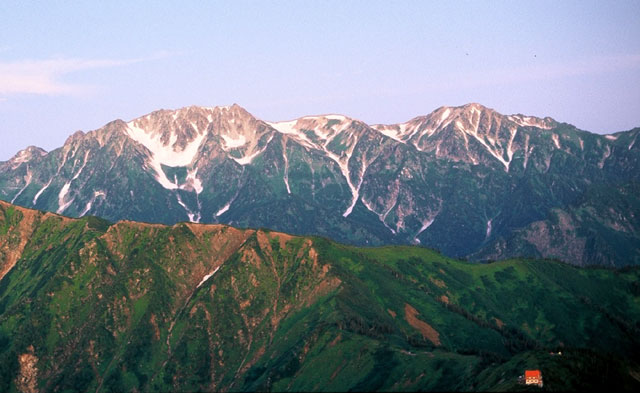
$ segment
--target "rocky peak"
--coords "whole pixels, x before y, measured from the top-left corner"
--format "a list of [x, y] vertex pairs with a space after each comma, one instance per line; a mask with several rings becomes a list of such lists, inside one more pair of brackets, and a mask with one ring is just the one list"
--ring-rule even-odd
[[43, 149], [36, 146], [30, 146], [18, 152], [15, 156], [11, 158], [8, 162], [11, 167], [15, 168], [23, 163], [28, 162], [37, 157], [45, 156], [48, 153]]
[[507, 116], [507, 119], [515, 123], [519, 126], [526, 127], [534, 127], [542, 129], [551, 129], [557, 126], [558, 122], [548, 116], [542, 119], [532, 116], [527, 116], [520, 114], [513, 115]]
[[459, 107], [448, 107], [444, 106], [439, 108], [427, 115], [416, 117], [404, 123], [388, 125], [374, 125], [373, 128], [392, 138], [405, 143], [411, 141], [415, 144], [422, 139], [433, 135], [444, 129], [452, 123], [452, 121], [462, 118], [470, 118], [479, 116], [485, 112], [491, 113], [493, 111], [478, 104], [469, 104]]
[[485, 129], [490, 128], [492, 123], [501, 123], [503, 116], [492, 109], [488, 108], [476, 103], [472, 103], [461, 106], [455, 107], [442, 107], [426, 116], [413, 119], [409, 124], [420, 127], [432, 134], [442, 130], [451, 124], [478, 125], [473, 127]]
[[454, 107], [442, 107], [427, 116], [440, 115], [446, 113], [448, 118], [469, 124], [477, 122], [479, 118], [488, 123], [494, 122], [499, 124], [503, 122], [507, 123], [511, 122], [518, 126], [525, 127], [535, 127], [543, 129], [550, 129], [554, 127], [558, 124], [555, 120], [549, 117], [541, 118], [519, 114], [511, 115], [503, 115], [492, 109], [477, 103], [470, 103], [462, 106]]
[[485, 160], [483, 156], [499, 161], [508, 172], [511, 160], [516, 150], [523, 146], [515, 140], [519, 130], [523, 127], [529, 127], [548, 130], [558, 125], [552, 118], [541, 119], [534, 117], [519, 115], [505, 116], [492, 109], [476, 103], [470, 103], [462, 106], [452, 107], [443, 106], [427, 115], [414, 118], [404, 123], [392, 125], [377, 125], [372, 127], [382, 133], [401, 142], [413, 145], [420, 151], [433, 152], [438, 157], [445, 157], [449, 159], [477, 164]]
[[230, 106], [206, 107], [191, 106], [174, 110], [159, 110], [128, 122], [128, 135], [147, 146], [143, 140], [178, 151], [184, 150], [190, 145], [197, 141], [201, 142], [204, 137], [209, 134], [223, 138], [223, 148], [227, 149], [237, 147], [256, 139], [267, 127], [265, 123], [257, 119], [237, 104]]
[[334, 140], [338, 139], [349, 145], [349, 141], [355, 142], [358, 137], [359, 131], [368, 130], [369, 126], [362, 122], [342, 115], [333, 114], [317, 115], [303, 117], [289, 121], [267, 123], [281, 133], [288, 135], [299, 143], [306, 147], [323, 150]]
[[213, 135], [222, 139], [222, 149], [229, 150], [257, 143], [265, 133], [273, 130], [264, 122], [257, 119], [251, 114], [243, 108], [236, 104], [226, 107], [215, 107], [209, 118], [211, 122], [210, 131]]
[[206, 113], [198, 108], [190, 107], [174, 110], [159, 110], [128, 122], [128, 134], [138, 141], [142, 135], [136, 137], [132, 134], [145, 134], [149, 138], [164, 146], [168, 145], [178, 149], [182, 149], [205, 131], [209, 122]]
[[477, 103], [471, 103], [460, 106], [454, 107], [442, 106], [428, 115], [416, 117], [404, 123], [387, 125], [374, 125], [373, 128], [390, 137], [402, 142], [412, 141], [416, 143], [423, 139], [437, 134], [451, 126], [459, 130], [470, 134], [485, 135], [490, 139], [496, 140], [500, 138], [499, 131], [504, 124], [507, 128], [520, 127], [535, 127], [543, 129], [550, 129], [557, 126], [558, 122], [548, 117], [542, 119], [531, 116], [525, 116], [520, 114], [505, 116], [492, 109]]
[[84, 138], [85, 134], [83, 131], [79, 130], [69, 136], [65, 142], [65, 146], [67, 144], [71, 144]]

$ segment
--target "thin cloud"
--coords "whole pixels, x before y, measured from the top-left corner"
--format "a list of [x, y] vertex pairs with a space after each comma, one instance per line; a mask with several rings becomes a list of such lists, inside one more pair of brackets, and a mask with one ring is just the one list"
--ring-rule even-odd
[[19, 94], [54, 95], [80, 95], [88, 92], [93, 88], [89, 85], [64, 81], [63, 76], [77, 72], [94, 69], [119, 67], [156, 59], [168, 56], [165, 52], [146, 58], [117, 60], [113, 59], [93, 59], [61, 58], [41, 60], [25, 60], [9, 62], [0, 61], [0, 94], [6, 95]]

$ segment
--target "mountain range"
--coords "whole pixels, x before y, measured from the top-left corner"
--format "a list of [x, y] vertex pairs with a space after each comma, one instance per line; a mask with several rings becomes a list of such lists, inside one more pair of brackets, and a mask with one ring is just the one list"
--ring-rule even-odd
[[131, 220], [172, 225], [179, 222], [222, 223], [238, 227], [265, 228], [301, 235], [320, 235], [353, 245], [417, 244], [437, 249], [447, 256], [487, 261], [515, 257], [555, 258], [577, 265], [627, 266], [640, 264], [640, 143], [636, 143], [640, 129], [601, 136], [552, 119], [521, 115], [503, 115], [478, 103], [456, 107], [443, 107], [400, 124], [372, 125], [341, 115], [306, 116], [292, 121], [270, 122], [259, 120], [238, 105], [223, 107], [189, 107], [176, 110], [160, 110], [130, 121], [116, 120], [95, 131], [74, 133], [63, 146], [50, 152], [31, 146], [0, 165], [0, 200], [74, 217], [93, 215], [112, 221]]
[[508, 391], [528, 389], [517, 382], [525, 369], [541, 369], [546, 390], [637, 390], [640, 385], [640, 271], [637, 267], [618, 270], [599, 268], [583, 269], [556, 261], [519, 259], [483, 264], [454, 260], [422, 247], [394, 246], [360, 248], [339, 244], [322, 237], [295, 236], [263, 229], [239, 229], [220, 224], [179, 223], [171, 226], [124, 221], [113, 224], [94, 216], [74, 219], [48, 212], [27, 209], [0, 201], [0, 392], [247, 391]]

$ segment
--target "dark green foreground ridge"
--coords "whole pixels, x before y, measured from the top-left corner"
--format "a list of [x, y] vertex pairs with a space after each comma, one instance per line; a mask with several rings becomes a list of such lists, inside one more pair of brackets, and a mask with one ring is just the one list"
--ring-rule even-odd
[[517, 377], [530, 367], [543, 370], [544, 390], [618, 388], [629, 390], [640, 388], [640, 289], [639, 270], [581, 269], [557, 262], [541, 260], [510, 260], [480, 266], [454, 260], [420, 247], [357, 248], [314, 237], [297, 237], [265, 230], [243, 230], [223, 225], [180, 224], [167, 226], [127, 222], [111, 223], [92, 217], [74, 219], [17, 207], [0, 201], [0, 392], [219, 391], [514, 390], [538, 390], [517, 384]]

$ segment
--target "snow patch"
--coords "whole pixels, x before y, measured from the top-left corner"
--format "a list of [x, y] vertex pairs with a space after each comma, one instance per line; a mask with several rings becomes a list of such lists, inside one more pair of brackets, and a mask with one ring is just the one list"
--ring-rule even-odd
[[508, 119], [517, 124], [521, 126], [530, 127], [534, 127], [544, 129], [551, 129], [552, 127], [547, 125], [540, 119], [533, 117], [518, 115], [513, 116], [508, 116]]
[[398, 125], [398, 130], [392, 126], [385, 126], [379, 125], [371, 127], [378, 131], [382, 134], [395, 140], [402, 143], [406, 143], [402, 138], [406, 129], [406, 123]]
[[392, 209], [394, 207], [392, 204], [392, 206], [388, 211], [383, 214], [377, 213], [370, 204], [370, 203], [365, 200], [364, 197], [360, 198], [360, 199], [365, 207], [370, 211], [376, 215], [387, 229], [389, 229], [395, 236], [396, 232], [393, 228], [389, 227], [385, 221], [386, 217]]
[[[305, 121], [314, 123], [306, 126], [298, 126], [299, 120], [295, 120], [283, 122], [271, 123], [266, 123], [275, 128], [279, 133], [290, 135], [300, 144], [304, 147], [325, 151], [329, 142], [353, 123], [343, 116], [339, 115], [330, 115], [326, 116], [308, 116], [301, 118]], [[308, 129], [314, 133], [315, 137], [324, 142], [320, 146], [317, 141], [312, 141], [301, 129]], [[336, 120], [340, 121], [340, 125], [333, 125], [327, 129], [326, 125], [327, 120]]]
[[[75, 197], [65, 203], [64, 201], [69, 191], [71, 183], [79, 177], [86, 165], [87, 161], [90, 151], [86, 150], [82, 165], [80, 168], [72, 178], [69, 182], [65, 183], [60, 192], [58, 198], [58, 203], [59, 207], [57, 211], [58, 214], [62, 214], [71, 204], [75, 199]], [[72, 156], [76, 155], [77, 149], [73, 152]], [[58, 170], [58, 174], [62, 167], [62, 166]], [[76, 163], [74, 162], [74, 168]]]
[[85, 167], [87, 162], [88, 156], [90, 152], [91, 151], [87, 150], [84, 157], [83, 163], [81, 167], [76, 174], [72, 177], [72, 181], [77, 179], [80, 175]]
[[[465, 148], [469, 153], [469, 141], [467, 135], [467, 133], [463, 130], [462, 134], [465, 142]], [[456, 125], [460, 125], [460, 122], [456, 122]]]
[[524, 155], [524, 160], [523, 165], [525, 170], [526, 169], [530, 154], [532, 152], [533, 148], [533, 146], [530, 151], [529, 148], [529, 142], [530, 138], [529, 134], [525, 134], [525, 138]]
[[612, 135], [605, 135], [605, 137], [606, 139], [614, 141], [618, 139], [618, 136]]
[[255, 158], [266, 150], [269, 144], [273, 138], [275, 134], [272, 134], [263, 148], [245, 156], [240, 158], [232, 157], [231, 158], [237, 162], [239, 164], [243, 166], [250, 164]]
[[343, 214], [343, 217], [346, 217], [350, 215], [359, 197], [359, 193], [363, 182], [365, 173], [368, 165], [366, 164], [364, 156], [363, 158], [362, 165], [361, 169], [360, 176], [357, 187], [354, 187], [353, 183], [348, 181], [350, 187], [353, 195], [352, 203]]
[[18, 154], [9, 161], [12, 165], [12, 169], [14, 169], [21, 165], [21, 164], [29, 161], [32, 157], [30, 153], [32, 152], [36, 152], [41, 156], [46, 154], [46, 153], [40, 150], [36, 150], [33, 148], [29, 147], [18, 152]]
[[72, 182], [67, 182], [62, 188], [59, 193], [58, 199], [58, 203], [59, 207], [57, 211], [58, 214], [62, 214], [70, 205], [73, 202], [74, 198], [73, 198], [69, 201], [65, 203], [65, 199], [70, 187], [71, 183]]
[[436, 218], [439, 214], [440, 213], [441, 205], [440, 204], [440, 208], [430, 217], [429, 217], [422, 221], [422, 225], [418, 232], [414, 235], [414, 242], [420, 244], [420, 239], [419, 241], [418, 236], [432, 225]]
[[556, 134], [552, 134], [552, 139], [556, 147], [556, 148], [560, 149], [561, 148], [559, 140], [559, 136]]
[[[38, 199], [45, 190], [49, 187], [53, 180], [53, 178], [59, 175], [61, 170], [64, 166], [67, 160], [67, 157], [69, 152], [69, 148], [65, 147], [63, 148], [62, 163], [58, 167], [57, 171], [55, 176], [51, 178], [47, 183], [34, 197], [33, 201], [33, 205], [35, 205]], [[84, 165], [79, 172], [74, 176], [74, 179], [77, 178], [84, 167]], [[85, 155], [85, 165], [87, 160], [88, 151]], [[76, 150], [74, 150], [71, 156], [75, 155]], [[60, 205], [60, 198], [59, 200], [59, 207]], [[67, 190], [68, 192], [68, 187]]]
[[359, 197], [359, 189], [363, 179], [364, 171], [366, 170], [366, 166], [364, 158], [362, 164], [362, 174], [358, 186], [355, 185], [351, 179], [348, 166], [349, 160], [350, 160], [358, 140], [356, 136], [352, 136], [355, 140], [348, 149], [344, 156], [339, 156], [332, 152], [325, 149], [326, 155], [337, 163], [352, 193], [352, 201], [350, 205], [343, 214], [344, 218], [350, 215]]
[[434, 218], [424, 222], [420, 229], [416, 234], [414, 237], [414, 241], [418, 243], [420, 243], [420, 241], [418, 238], [418, 237], [420, 234], [431, 226], [435, 220], [435, 218]]
[[[196, 169], [191, 169], [187, 171], [186, 181], [187, 181], [186, 185], [191, 185], [197, 194], [200, 194], [203, 190], [202, 184], [201, 182], [197, 177], [198, 168], [194, 168]], [[181, 185], [180, 189], [185, 189], [185, 185]]]
[[285, 166], [283, 178], [287, 189], [288, 194], [291, 194], [291, 192], [288, 179], [288, 167], [289, 169], [288, 158], [286, 152], [286, 148], [287, 140], [286, 138], [282, 138], [283, 142], [283, 148], [282, 146], [283, 151], [283, 155]]
[[186, 206], [186, 205], [182, 200], [178, 192], [176, 192], [176, 195], [178, 203], [184, 208], [187, 214], [189, 221], [195, 223], [199, 223], [201, 217], [199, 212], [194, 212]]
[[[472, 136], [486, 148], [488, 152], [505, 166], [505, 171], [509, 172], [510, 161], [506, 161], [503, 157], [499, 152], [494, 151], [492, 147], [488, 145], [484, 139], [479, 135], [478, 135], [477, 131], [478, 123], [473, 131], [465, 128], [459, 120], [454, 123], [459, 130]], [[511, 137], [515, 137], [515, 133], [513, 133]]]
[[241, 165], [247, 165], [251, 163], [255, 157], [257, 157], [261, 152], [262, 154], [263, 150], [259, 150], [251, 154], [240, 158], [232, 157], [231, 158]]
[[238, 181], [238, 183], [236, 187], [236, 191], [235, 193], [228, 203], [226, 204], [220, 209], [215, 213], [214, 218], [220, 216], [229, 210], [232, 204], [238, 196], [242, 188], [240, 182], [241, 179], [244, 174], [244, 170], [245, 168], [243, 166], [241, 177]]
[[292, 121], [273, 123], [266, 123], [268, 124], [279, 132], [283, 134], [291, 135], [295, 137], [296, 141], [306, 148], [313, 148], [318, 149], [317, 145], [308, 139], [308, 137], [302, 132], [296, 128], [297, 120]]
[[220, 269], [220, 266], [215, 269], [215, 270], [208, 274], [204, 276], [204, 277], [197, 286], [198, 289], [201, 286], [210, 278]]
[[93, 196], [92, 198], [87, 204], [85, 208], [82, 212], [79, 217], [82, 217], [86, 215], [90, 210], [97, 197], [101, 196], [105, 198], [106, 194], [104, 191], [95, 191]]
[[22, 163], [28, 161], [28, 153], [27, 149], [24, 149], [19, 152], [12, 161], [17, 164], [20, 163]]
[[444, 110], [443, 112], [440, 119], [440, 123], [441, 123], [446, 119], [448, 118], [451, 112], [451, 110], [450, 108], [446, 108], [445, 112]]
[[215, 214], [217, 218], [218, 217], [220, 216], [229, 210], [232, 203], [235, 198], [234, 198], [225, 205]]
[[52, 177], [48, 182], [34, 197], [33, 202], [34, 207], [36, 203], [41, 194], [49, 187], [53, 179]]
[[151, 152], [151, 157], [149, 161], [150, 166], [156, 171], [156, 179], [165, 189], [177, 189], [178, 185], [170, 181], [166, 176], [161, 165], [172, 167], [183, 167], [188, 165], [194, 160], [201, 145], [207, 133], [199, 134], [181, 150], [174, 146], [177, 139], [177, 134], [172, 134], [168, 144], [163, 143], [159, 134], [153, 135], [149, 134], [143, 129], [136, 126], [134, 121], [127, 123], [127, 134], [135, 141], [141, 144]]
[[511, 163], [514, 152], [513, 149], [513, 142], [517, 133], [517, 128], [515, 127], [511, 129], [510, 130], [511, 135], [508, 143], [507, 150], [508, 162]]
[[11, 201], [12, 205], [14, 202], [30, 184], [32, 179], [32, 174], [27, 165], [27, 175], [25, 176], [25, 180], [26, 182], [24, 186], [13, 198]]
[[266, 123], [278, 131], [285, 134], [289, 134], [298, 135], [299, 131], [295, 128], [296, 123], [297, 125], [297, 120], [291, 120], [293, 121], [280, 122], [276, 122], [272, 123], [268, 122]]
[[226, 149], [225, 150], [236, 148], [243, 146], [247, 143], [247, 141], [243, 134], [241, 135], [236, 139], [226, 135], [221, 135], [224, 140]]
[[200, 131], [198, 125], [194, 122], [193, 121], [191, 122], [190, 123], [192, 127], [196, 133], [196, 134], [200, 134]]
[[611, 150], [608, 144], [605, 147], [606, 149], [601, 160], [598, 164], [598, 166], [601, 170], [602, 169], [604, 165], [606, 160], [610, 157], [611, 151]]

